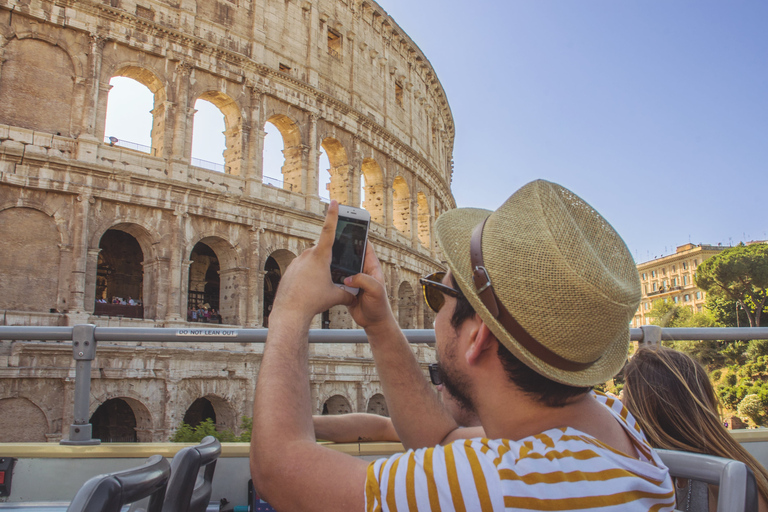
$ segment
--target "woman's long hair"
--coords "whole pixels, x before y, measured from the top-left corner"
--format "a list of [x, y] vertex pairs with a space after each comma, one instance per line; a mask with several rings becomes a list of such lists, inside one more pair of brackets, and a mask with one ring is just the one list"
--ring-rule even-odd
[[761, 495], [768, 500], [768, 471], [736, 441], [722, 424], [719, 414], [719, 402], [706, 372], [700, 364], [684, 353], [659, 346], [640, 348], [631, 358], [624, 369], [625, 385], [623, 389], [623, 403], [639, 423], [652, 446], [656, 448], [687, 451], [718, 456], [741, 461], [752, 469]]

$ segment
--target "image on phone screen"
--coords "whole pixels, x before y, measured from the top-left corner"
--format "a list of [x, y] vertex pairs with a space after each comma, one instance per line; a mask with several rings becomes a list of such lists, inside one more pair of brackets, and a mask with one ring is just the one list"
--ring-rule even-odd
[[361, 273], [363, 266], [368, 222], [364, 220], [345, 217], [339, 217], [332, 252], [331, 270], [332, 282], [342, 285], [344, 278]]

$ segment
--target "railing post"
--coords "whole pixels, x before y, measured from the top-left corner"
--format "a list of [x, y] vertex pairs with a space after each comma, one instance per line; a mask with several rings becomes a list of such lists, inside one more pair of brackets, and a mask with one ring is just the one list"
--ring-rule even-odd
[[91, 363], [96, 355], [95, 324], [82, 324], [73, 326], [73, 355], [76, 365], [74, 401], [74, 423], [70, 425], [69, 439], [60, 440], [61, 445], [100, 445], [100, 440], [92, 438], [92, 426], [89, 422], [89, 405], [91, 378]]
[[639, 345], [660, 345], [662, 338], [662, 329], [660, 326], [652, 325], [644, 325], [640, 327], [643, 333], [643, 338], [639, 341]]

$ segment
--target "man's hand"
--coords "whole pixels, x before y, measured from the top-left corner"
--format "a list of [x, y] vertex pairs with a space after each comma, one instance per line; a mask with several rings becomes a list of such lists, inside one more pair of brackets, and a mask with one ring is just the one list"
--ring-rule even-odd
[[279, 317], [296, 315], [308, 322], [317, 314], [324, 312], [333, 306], [341, 304], [350, 305], [355, 301], [355, 296], [343, 290], [332, 282], [330, 270], [332, 251], [338, 217], [338, 204], [334, 199], [330, 204], [320, 236], [315, 246], [306, 250], [289, 265], [285, 275], [281, 278], [271, 315], [278, 315], [270, 320], [270, 325]]
[[372, 244], [368, 241], [362, 273], [345, 278], [345, 285], [359, 288], [359, 293], [348, 307], [351, 315], [355, 322], [366, 330], [373, 329], [396, 322], [390, 306], [385, 285], [384, 278], [380, 263], [374, 251]]

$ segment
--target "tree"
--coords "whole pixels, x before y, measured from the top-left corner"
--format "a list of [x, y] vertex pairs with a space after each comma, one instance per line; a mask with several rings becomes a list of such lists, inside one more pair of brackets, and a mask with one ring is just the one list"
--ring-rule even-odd
[[708, 311], [714, 322], [713, 326], [726, 327], [749, 326], [749, 321], [746, 312], [737, 302], [721, 296], [711, 295], [707, 295], [706, 301], [704, 308]]
[[737, 302], [746, 312], [750, 327], [760, 326], [761, 313], [764, 312], [768, 290], [768, 244], [741, 245], [727, 249], [716, 255], [706, 260], [698, 266], [695, 280], [698, 287], [713, 295], [726, 298]]
[[749, 394], [744, 397], [738, 406], [738, 413], [741, 417], [746, 416], [753, 420], [755, 424], [759, 426], [762, 425], [763, 417], [762, 419], [763, 407], [760, 399], [757, 394]]

